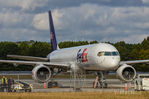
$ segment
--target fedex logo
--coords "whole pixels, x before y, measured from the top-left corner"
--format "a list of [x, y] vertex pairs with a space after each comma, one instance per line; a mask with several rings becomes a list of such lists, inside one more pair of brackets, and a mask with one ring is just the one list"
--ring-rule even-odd
[[81, 49], [78, 51], [77, 56], [77, 62], [81, 62], [79, 63], [83, 62], [81, 63], [88, 62], [87, 55], [88, 55], [87, 50], [87, 48], [85, 48], [82, 52]]
[[55, 33], [51, 32], [51, 39], [54, 39], [54, 34]]

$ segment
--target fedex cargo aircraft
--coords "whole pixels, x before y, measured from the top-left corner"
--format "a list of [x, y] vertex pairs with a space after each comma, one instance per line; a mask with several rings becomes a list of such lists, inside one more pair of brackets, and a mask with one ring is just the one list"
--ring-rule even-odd
[[[3, 60], [0, 60], [1, 63], [11, 63], [15, 65], [24, 64], [35, 66], [34, 67], [32, 71], [32, 75], [33, 79], [39, 82], [46, 82], [50, 80], [53, 76], [54, 75], [63, 71], [70, 71], [78, 73], [78, 72], [87, 71], [95, 71], [100, 78], [100, 80], [103, 80], [108, 71], [115, 71], [119, 78], [120, 79], [127, 82], [130, 81], [131, 81], [135, 78], [136, 74], [136, 70], [130, 65], [132, 64], [141, 63], [145, 63], [149, 62], [149, 60], [144, 60], [124, 61], [120, 61], [120, 55], [118, 51], [113, 45], [105, 43], [101, 43], [88, 45], [81, 46], [68, 48], [59, 49], [59, 47], [56, 38], [51, 11], [49, 11], [49, 23], [50, 29], [51, 43], [53, 51], [52, 52], [48, 54], [46, 58], [36, 57], [29, 56], [9, 55], [8, 56], [8, 57], [26, 60], [28, 61]], [[56, 74], [55, 72], [55, 67], [57, 70]]]

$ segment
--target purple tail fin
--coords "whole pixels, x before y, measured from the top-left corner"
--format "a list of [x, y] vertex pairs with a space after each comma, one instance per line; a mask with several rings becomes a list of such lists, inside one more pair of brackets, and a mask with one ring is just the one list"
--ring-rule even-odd
[[59, 49], [56, 38], [54, 27], [52, 16], [51, 11], [49, 11], [49, 23], [50, 31], [51, 43], [52, 49], [53, 51]]

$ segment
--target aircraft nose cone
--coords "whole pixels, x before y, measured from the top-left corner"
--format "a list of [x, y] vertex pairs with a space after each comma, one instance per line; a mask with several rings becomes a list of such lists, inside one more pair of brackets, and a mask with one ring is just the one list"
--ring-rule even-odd
[[116, 69], [118, 67], [120, 60], [119, 58], [111, 58], [113, 59], [109, 59], [107, 63], [107, 67], [111, 69]]
[[107, 57], [103, 60], [102, 64], [102, 68], [106, 70], [114, 70], [118, 68], [120, 60], [120, 57]]
[[119, 62], [118, 60], [114, 60], [110, 62], [110, 67], [112, 68], [116, 68], [118, 66]]

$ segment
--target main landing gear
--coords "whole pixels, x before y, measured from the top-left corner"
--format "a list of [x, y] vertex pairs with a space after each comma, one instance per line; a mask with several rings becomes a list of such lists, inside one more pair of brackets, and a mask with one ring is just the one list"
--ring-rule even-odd
[[63, 69], [52, 69], [53, 75], [52, 73], [51, 79], [48, 83], [47, 85], [49, 85], [46, 87], [50, 88], [53, 88], [62, 87], [59, 83], [55, 81], [55, 76], [63, 71], [61, 70]]
[[103, 71], [99, 71], [101, 72], [96, 72], [96, 76], [97, 74], [96, 79], [93, 83], [93, 88], [97, 88], [98, 87], [103, 88], [107, 88], [108, 84], [106, 82], [106, 78], [107, 72]]

